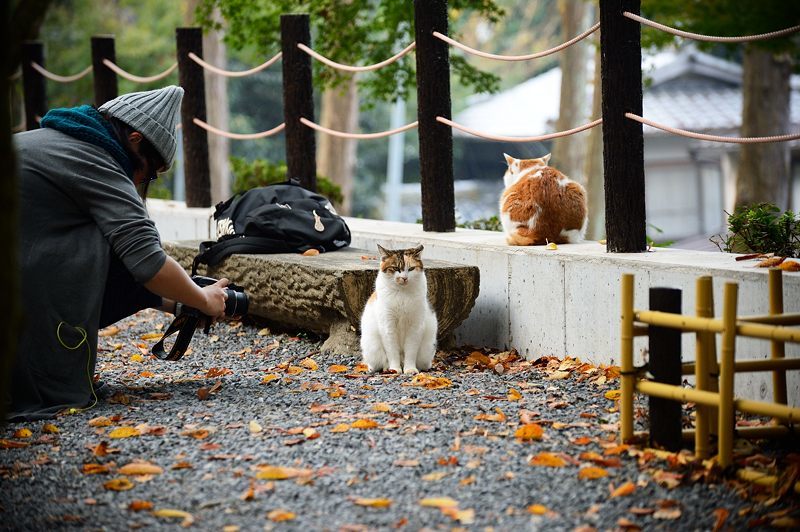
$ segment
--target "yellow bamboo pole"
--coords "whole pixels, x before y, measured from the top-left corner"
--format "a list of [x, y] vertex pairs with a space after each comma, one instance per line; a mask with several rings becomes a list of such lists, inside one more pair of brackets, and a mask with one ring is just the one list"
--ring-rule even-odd
[[709, 318], [702, 318], [658, 311], [638, 310], [635, 314], [635, 319], [640, 322], [658, 326], [681, 329], [685, 332], [696, 332], [700, 331], [719, 332], [723, 330], [722, 320]]
[[[791, 436], [796, 437], [799, 431], [794, 426], [778, 425], [764, 425], [766, 426], [743, 427], [736, 427], [734, 433], [737, 438], [753, 439], [776, 438], [783, 438]], [[697, 432], [693, 429], [686, 429], [682, 431], [682, 440], [689, 442], [694, 440]]]
[[621, 378], [620, 430], [622, 443], [629, 441], [633, 438], [633, 399], [635, 380], [633, 360], [634, 299], [634, 276], [630, 274], [623, 274], [621, 281], [621, 328], [620, 332], [621, 344], [620, 356], [621, 360]]
[[800, 419], [800, 408], [792, 407], [776, 403], [756, 401], [747, 399], [735, 399], [734, 404], [735, 410], [756, 415], [774, 417], [785, 421], [789, 423], [797, 423]]
[[781, 326], [768, 325], [757, 323], [741, 322], [737, 324], [737, 333], [742, 336], [787, 342], [785, 341], [800, 343], [800, 330]]
[[[800, 370], [800, 358], [787, 358], [783, 359], [765, 359], [757, 360], [737, 361], [734, 365], [734, 369], [736, 373], [745, 372]], [[696, 373], [696, 363], [692, 362], [682, 363], [682, 375], [691, 375]]]
[[[694, 370], [697, 391], [709, 391], [709, 358], [707, 338], [710, 334], [713, 340], [714, 335], [706, 332], [696, 332], [696, 340], [695, 365]], [[707, 458], [709, 454], [709, 437], [710, 407], [698, 403], [696, 409], [695, 455], [703, 459]], [[696, 282], [696, 316], [708, 318], [713, 316], [713, 297], [712, 280], [711, 276], [700, 276]]]
[[[784, 305], [783, 300], [782, 277], [782, 270], [778, 268], [771, 268], [769, 271], [769, 295], [770, 315], [778, 315], [783, 314]], [[774, 402], [782, 404], [787, 404], [787, 383], [785, 370], [775, 370], [772, 375], [773, 385], [773, 398]], [[771, 360], [777, 360], [785, 359], [785, 343], [774, 339], [771, 343]]]
[[732, 462], [733, 434], [735, 413], [734, 408], [734, 370], [736, 334], [737, 330], [736, 319], [738, 292], [738, 285], [730, 282], [725, 284], [723, 297], [722, 336], [721, 356], [719, 386], [719, 399], [720, 403], [718, 425], [718, 457], [719, 465], [723, 468], [730, 466]]
[[693, 389], [680, 386], [661, 383], [650, 381], [639, 381], [635, 383], [635, 390], [644, 394], [682, 402], [693, 402], [708, 406], [717, 407], [719, 404], [719, 395], [712, 392]]
[[744, 322], [762, 323], [764, 324], [790, 326], [795, 325], [800, 325], [800, 313], [784, 313], [786, 314], [770, 315], [761, 315], [739, 316], [737, 321]]

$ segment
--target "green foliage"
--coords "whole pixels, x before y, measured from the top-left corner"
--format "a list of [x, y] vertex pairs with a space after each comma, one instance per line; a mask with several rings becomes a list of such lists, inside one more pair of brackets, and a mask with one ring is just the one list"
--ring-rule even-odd
[[[287, 167], [285, 163], [276, 164], [263, 159], [256, 159], [250, 162], [243, 158], [234, 156], [230, 158], [232, 176], [234, 176], [233, 193], [238, 194], [253, 188], [272, 184], [285, 182], [287, 178]], [[333, 204], [340, 204], [343, 200], [340, 186], [334, 183], [324, 176], [317, 176], [317, 192], [330, 200]]]
[[[641, 7], [642, 16], [668, 26], [691, 32], [716, 36], [739, 36], [761, 34], [783, 29], [800, 23], [800, 2], [788, 2], [784, 0], [761, 0], [757, 1], [723, 0], [683, 1], [677, 2], [673, 0], [642, 0]], [[782, 38], [752, 41], [752, 45], [776, 52], [788, 52], [798, 55], [798, 46], [793, 34]], [[642, 26], [642, 43], [644, 47], [650, 46], [663, 47], [680, 39], [663, 31]], [[719, 46], [705, 43], [697, 42], [700, 47]], [[727, 45], [729, 50], [743, 46], [740, 44]]]
[[732, 214], [728, 213], [728, 233], [724, 235], [717, 235], [711, 239], [722, 251], [732, 253], [774, 253], [779, 256], [790, 257], [800, 257], [800, 216], [796, 215], [791, 210], [782, 213], [778, 207], [770, 203], [760, 203], [751, 205], [742, 205], [737, 207]]
[[497, 215], [488, 218], [484, 218], [457, 224], [457, 227], [493, 231], [502, 231], [502, 225]]
[[[219, 28], [223, 26], [213, 18], [216, 8], [225, 21], [226, 43], [236, 50], [250, 48], [262, 57], [259, 63], [280, 51], [280, 15], [290, 13], [308, 13], [311, 25], [313, 49], [333, 61], [351, 65], [365, 65], [378, 63], [394, 55], [414, 40], [414, 10], [411, 2], [394, 0], [305, 0], [200, 0], [196, 14], [200, 24], [207, 28]], [[414, 53], [357, 79], [364, 97], [363, 101], [368, 108], [378, 102], [391, 101], [407, 96], [416, 83]], [[499, 80], [496, 76], [479, 71], [460, 57], [451, 62], [452, 71], [457, 78], [475, 88], [475, 92], [497, 91]], [[463, 16], [466, 11], [475, 11], [490, 21], [497, 21], [505, 12], [492, 0], [452, 0], [450, 4], [451, 16]], [[316, 83], [323, 87], [333, 87], [345, 80], [341, 72], [314, 60], [313, 65]]]
[[[650, 235], [646, 235], [646, 240], [648, 248], [655, 247], [668, 247], [675, 243], [673, 241], [668, 241], [656, 242]], [[651, 228], [659, 234], [663, 233], [662, 229], [650, 223], [647, 223], [647, 226]]]

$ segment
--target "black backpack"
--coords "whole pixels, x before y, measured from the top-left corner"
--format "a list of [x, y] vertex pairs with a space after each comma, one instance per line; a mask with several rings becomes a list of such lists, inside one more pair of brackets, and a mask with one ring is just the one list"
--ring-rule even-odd
[[214, 215], [217, 231], [217, 241], [202, 241], [192, 266], [192, 273], [196, 274], [198, 264], [215, 265], [231, 254], [303, 253], [311, 248], [322, 252], [332, 251], [348, 246], [351, 241], [350, 231], [344, 219], [338, 215], [329, 200], [321, 195], [306, 189], [293, 182], [253, 188], [216, 205]]

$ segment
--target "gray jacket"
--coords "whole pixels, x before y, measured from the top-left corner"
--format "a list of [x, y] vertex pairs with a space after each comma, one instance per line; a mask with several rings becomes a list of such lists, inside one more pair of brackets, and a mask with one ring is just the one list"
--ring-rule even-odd
[[166, 259], [158, 233], [131, 181], [117, 162], [103, 149], [55, 130], [44, 128], [14, 135], [20, 168], [20, 227], [19, 256], [22, 279], [23, 326], [11, 375], [11, 403], [8, 409], [10, 420], [48, 417], [67, 407], [83, 407], [93, 400], [91, 382], [95, 368], [99, 321], [112, 249], [139, 283], [146, 283], [159, 271]]

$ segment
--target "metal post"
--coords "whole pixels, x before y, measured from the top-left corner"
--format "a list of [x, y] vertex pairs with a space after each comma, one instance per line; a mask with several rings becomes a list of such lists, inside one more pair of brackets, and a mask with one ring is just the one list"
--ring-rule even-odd
[[115, 98], [118, 96], [118, 82], [116, 73], [106, 66], [103, 62], [104, 58], [116, 64], [114, 36], [110, 35], [91, 36], [92, 70], [93, 74], [94, 102], [97, 107], [106, 102]]
[[433, 31], [448, 34], [447, 0], [414, 0], [415, 31], [419, 150], [423, 231], [450, 232], [455, 230], [455, 208], [453, 174], [453, 141], [450, 127], [438, 122], [435, 117], [451, 118], [449, 51], [447, 44], [433, 36]]
[[39, 129], [39, 120], [47, 113], [46, 81], [44, 77], [32, 67], [32, 63], [36, 63], [41, 66], [45, 66], [43, 44], [39, 41], [27, 41], [22, 44], [21, 54], [26, 130]]
[[[649, 345], [649, 368], [654, 377], [655, 382], [677, 386], [681, 384], [681, 331], [677, 329], [650, 325], [648, 329]], [[659, 397], [649, 396], [650, 444], [660, 446], [670, 451], [677, 451], [681, 449], [681, 403]], [[681, 290], [672, 288], [662, 288], [656, 287], [649, 290], [650, 310], [681, 314]]]
[[641, 252], [646, 250], [646, 220], [642, 125], [624, 116], [626, 112], [642, 115], [642, 98], [640, 24], [623, 16], [624, 11], [640, 14], [640, 0], [600, 0], [601, 70], [605, 199], [607, 251], [612, 252]]
[[202, 28], [176, 28], [177, 58], [180, 84], [185, 91], [181, 109], [181, 124], [182, 128], [186, 203], [187, 207], [211, 207], [210, 173], [207, 131], [193, 123], [193, 118], [207, 121], [205, 100], [204, 69], [192, 60], [188, 54], [193, 51], [198, 57], [203, 57]]
[[302, 186], [316, 192], [316, 155], [315, 132], [300, 122], [300, 117], [314, 122], [314, 112], [311, 58], [296, 46], [301, 43], [311, 48], [309, 14], [287, 14], [280, 16], [282, 56], [283, 94], [287, 169], [289, 178], [298, 180]]

